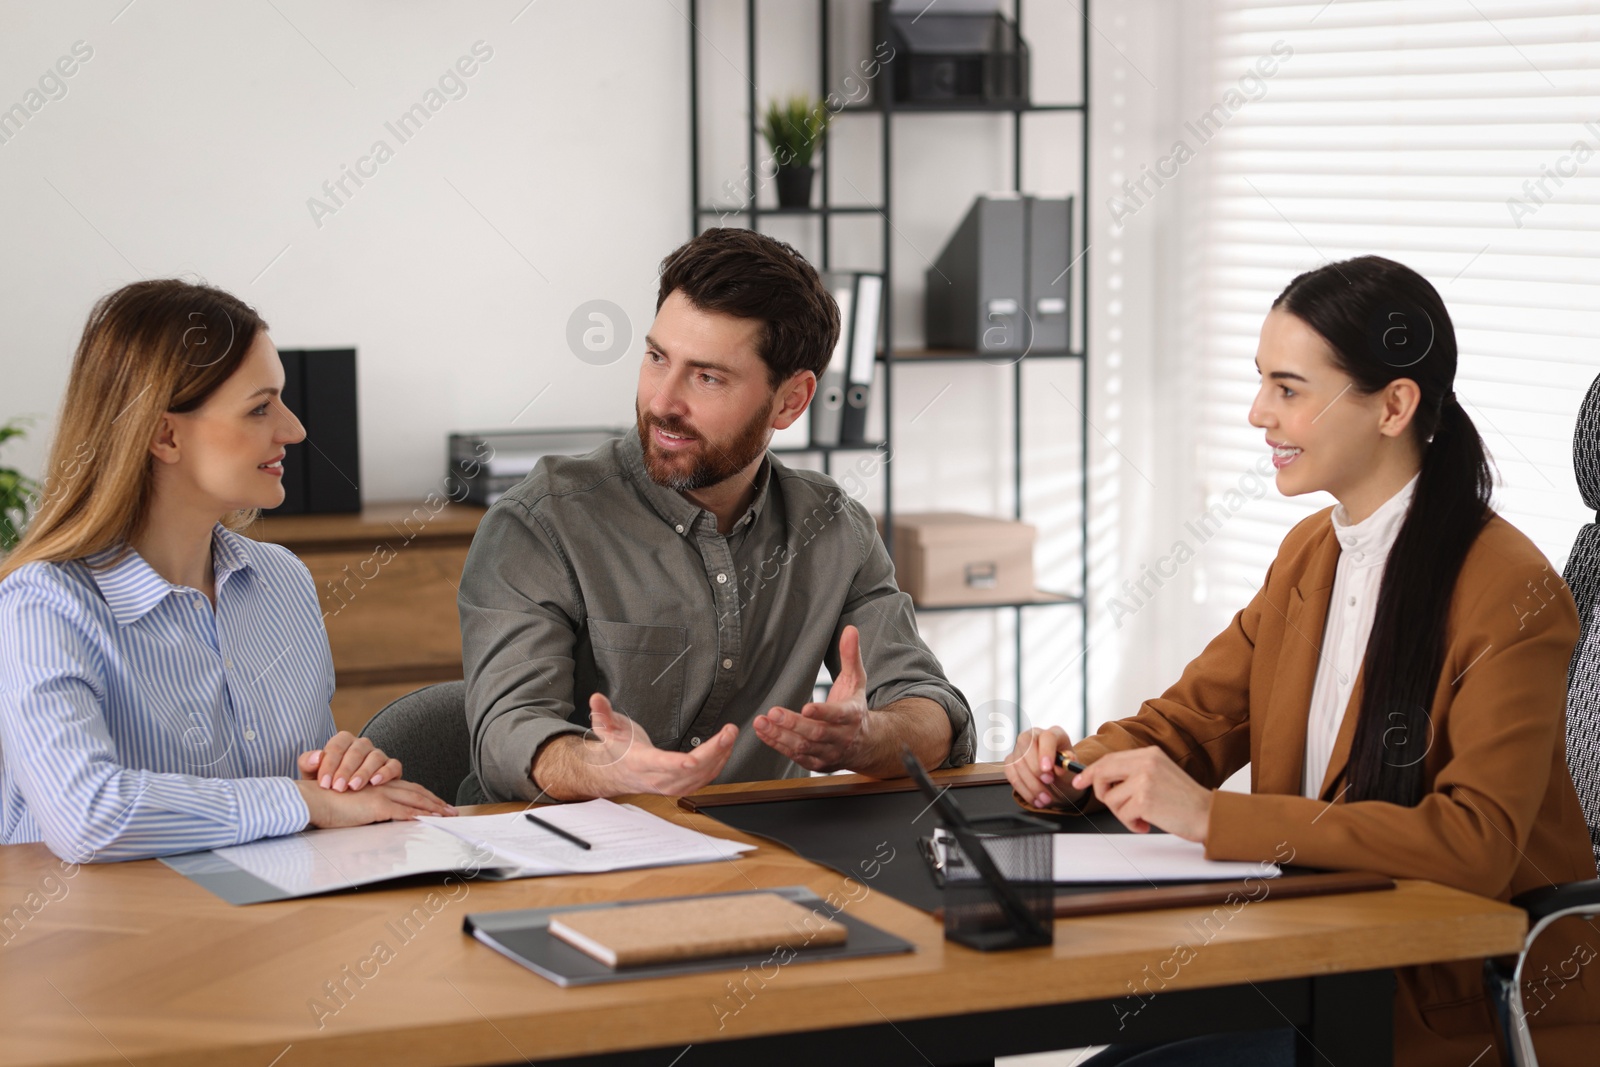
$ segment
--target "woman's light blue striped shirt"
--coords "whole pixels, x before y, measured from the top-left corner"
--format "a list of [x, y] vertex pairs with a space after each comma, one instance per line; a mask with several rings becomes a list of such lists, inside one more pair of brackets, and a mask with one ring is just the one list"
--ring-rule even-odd
[[302, 830], [310, 816], [293, 780], [298, 753], [322, 747], [334, 731], [330, 707], [335, 677], [314, 584], [301, 561], [279, 546], [254, 541], [218, 526], [213, 536], [216, 609], [200, 591], [167, 583], [131, 548], [116, 562], [116, 549], [68, 563], [29, 563], [0, 582], [0, 844], [43, 841], [60, 857], [77, 862], [132, 859], [224, 846]]

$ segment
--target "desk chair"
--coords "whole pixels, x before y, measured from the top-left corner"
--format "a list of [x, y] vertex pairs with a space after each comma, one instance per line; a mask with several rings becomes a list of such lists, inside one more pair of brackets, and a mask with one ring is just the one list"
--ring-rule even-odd
[[[1566, 755], [1596, 854], [1600, 858], [1600, 618], [1595, 617], [1600, 592], [1600, 521], [1585, 524], [1577, 535], [1564, 574], [1579, 610], [1581, 634], [1570, 664], [1566, 714]], [[1549, 924], [1564, 916], [1581, 915], [1588, 919], [1600, 912], [1600, 878], [1533, 890], [1510, 901], [1527, 911], [1530, 928], [1521, 954], [1513, 960], [1488, 960], [1485, 964], [1485, 981], [1495, 1013], [1502, 1059], [1515, 1067], [1538, 1067], [1522, 1001], [1522, 973], [1529, 948]], [[1585, 503], [1600, 518], [1600, 379], [1594, 379], [1581, 408], [1574, 438], [1574, 466]]]
[[379, 711], [362, 730], [360, 736], [366, 737], [387, 754], [402, 761], [404, 778], [422, 785], [447, 802], [454, 802], [468, 781], [475, 791], [477, 779], [472, 774], [464, 702], [466, 689], [462, 680], [429, 685], [400, 697]]

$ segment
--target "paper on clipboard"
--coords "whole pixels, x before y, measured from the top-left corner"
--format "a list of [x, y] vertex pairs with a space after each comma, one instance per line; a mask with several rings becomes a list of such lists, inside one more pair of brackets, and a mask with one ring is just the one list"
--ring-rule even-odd
[[[1205, 846], [1165, 833], [1142, 834], [1058, 833], [1053, 836], [1053, 880], [1054, 884], [1133, 883], [1169, 883], [1240, 880], [1248, 877], [1275, 878], [1282, 872], [1276, 864], [1239, 861], [1218, 861], [1205, 858]], [[950, 835], [942, 827], [935, 830], [932, 843], [935, 862], [942, 871], [948, 860]]]

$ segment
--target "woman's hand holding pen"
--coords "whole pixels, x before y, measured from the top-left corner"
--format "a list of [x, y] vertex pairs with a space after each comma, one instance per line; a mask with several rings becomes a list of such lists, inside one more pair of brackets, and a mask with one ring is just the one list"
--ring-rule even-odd
[[1125, 826], [1137, 833], [1145, 833], [1154, 827], [1193, 842], [1206, 843], [1214, 792], [1198, 783], [1159, 747], [1149, 747], [1108, 753], [1074, 776], [1071, 783], [1076, 788], [1092, 789], [1095, 795]]
[[1069, 759], [1073, 757], [1070, 739], [1061, 727], [1053, 727], [1046, 729], [1029, 729], [1022, 732], [1004, 766], [1005, 773], [1017, 796], [1037, 809], [1080, 803], [1084, 790], [1074, 788], [1066, 782], [1066, 773], [1058, 762], [1058, 754]]
[[1069, 737], [1060, 727], [1024, 730], [1005, 766], [1005, 772], [1017, 795], [1037, 809], [1079, 804], [1089, 790], [1129, 829], [1143, 834], [1154, 827], [1191, 841], [1205, 843], [1214, 793], [1197, 783], [1162, 750], [1154, 746], [1108, 753], [1086, 767], [1075, 764], [1070, 771], [1064, 765], [1074, 759]]

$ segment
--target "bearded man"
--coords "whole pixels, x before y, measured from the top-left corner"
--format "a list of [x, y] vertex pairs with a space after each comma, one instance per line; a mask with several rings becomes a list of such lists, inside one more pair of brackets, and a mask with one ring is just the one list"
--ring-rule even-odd
[[[548, 457], [488, 511], [477, 532], [461, 579], [459, 603], [473, 771], [488, 800], [574, 800], [642, 793], [684, 795], [713, 782], [775, 779], [845, 769], [881, 778], [903, 774], [903, 745], [929, 767], [964, 765], [974, 757], [972, 712], [916, 631], [910, 598], [896, 587], [891, 560], [866, 509], [823, 473], [789, 468], [767, 451], [772, 434], [804, 416], [840, 335], [840, 311], [814, 268], [789, 245], [746, 229], [720, 228], [701, 233], [663, 260], [655, 319], [645, 340], [636, 396], [636, 430], [582, 457]], [[834, 680], [826, 701], [810, 699], [823, 663]]]

